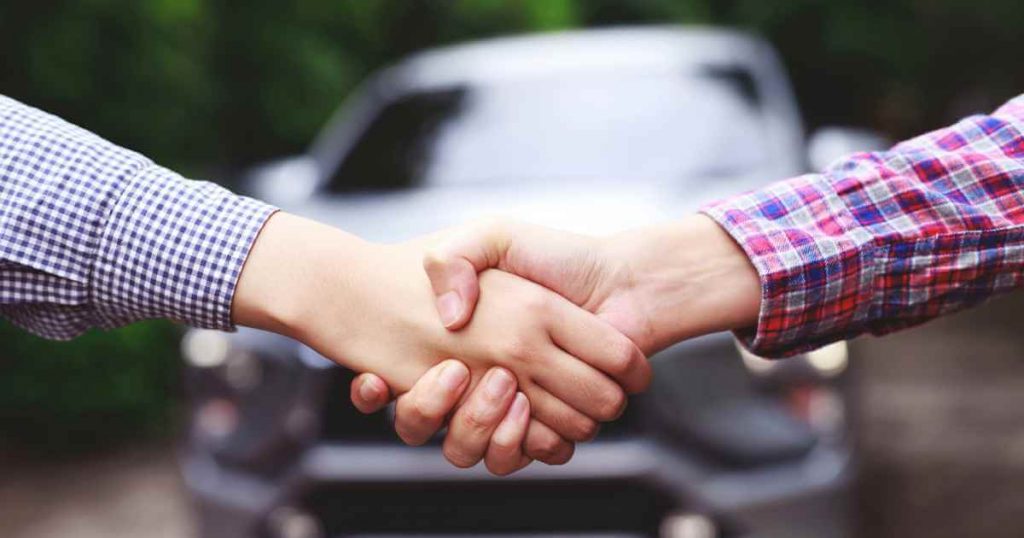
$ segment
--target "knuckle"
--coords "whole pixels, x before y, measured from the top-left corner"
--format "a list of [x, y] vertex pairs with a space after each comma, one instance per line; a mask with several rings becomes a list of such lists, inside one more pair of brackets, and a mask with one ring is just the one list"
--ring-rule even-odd
[[412, 403], [397, 407], [395, 417], [395, 431], [405, 444], [416, 446], [425, 443], [439, 426], [440, 420], [435, 420], [425, 415], [421, 407]]
[[460, 447], [454, 444], [446, 443], [445, 444], [442, 450], [444, 457], [453, 465], [459, 468], [468, 468], [473, 466], [479, 461], [479, 457], [475, 457], [469, 454]]
[[439, 414], [435, 407], [425, 400], [417, 398], [412, 398], [409, 402], [407, 409], [408, 416], [404, 418], [417, 423], [430, 423], [440, 418]]
[[579, 442], [584, 442], [592, 440], [596, 436], [599, 431], [599, 426], [596, 421], [587, 418], [576, 421], [573, 425], [573, 433], [572, 440]]
[[638, 358], [633, 343], [623, 337], [616, 340], [609, 348], [609, 373], [618, 376], [626, 375], [632, 371], [636, 364]]
[[426, 442], [425, 436], [420, 435], [415, 431], [411, 429], [406, 425], [400, 422], [396, 422], [395, 428], [396, 433], [403, 442], [404, 443], [411, 446], [416, 446], [421, 445]]
[[602, 421], [609, 421], [617, 419], [624, 410], [628, 400], [626, 396], [622, 390], [616, 388], [612, 390], [609, 390], [602, 396], [597, 418]]
[[490, 473], [497, 476], [506, 476], [513, 473], [515, 470], [515, 464], [504, 460], [493, 461], [489, 458], [485, 460], [485, 465]]
[[571, 458], [574, 452], [574, 444], [560, 441], [553, 446], [540, 448], [529, 454], [532, 458], [549, 465], [561, 465], [567, 463]]
[[491, 414], [480, 406], [472, 406], [459, 414], [459, 420], [462, 426], [468, 431], [476, 433], [486, 432], [494, 426]]
[[533, 439], [529, 439], [527, 446], [528, 455], [533, 458], [548, 463], [556, 458], [564, 452], [568, 443], [557, 437], [552, 435], [548, 436], [543, 436]]
[[493, 436], [490, 442], [490, 450], [495, 453], [504, 456], [515, 453], [519, 447], [519, 445], [514, 438], [506, 436]]
[[484, 461], [487, 468], [491, 473], [500, 476], [504, 476], [510, 474], [515, 471], [520, 457], [517, 446], [497, 443], [495, 439], [492, 442]]
[[554, 456], [559, 452], [552, 447], [539, 444], [533, 444], [528, 446], [526, 452], [528, 456], [536, 460], [548, 463], [554, 458]]

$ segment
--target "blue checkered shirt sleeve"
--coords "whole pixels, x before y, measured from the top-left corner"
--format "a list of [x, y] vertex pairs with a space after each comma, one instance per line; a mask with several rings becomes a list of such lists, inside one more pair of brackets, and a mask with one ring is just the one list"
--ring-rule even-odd
[[241, 197], [211, 183], [187, 180], [139, 154], [120, 147], [51, 115], [0, 95], [0, 317], [41, 336], [66, 340], [94, 327], [109, 329], [143, 319], [165, 318], [200, 327], [227, 330], [232, 328], [230, 313], [235, 284], [254, 239], [274, 208], [252, 199]]

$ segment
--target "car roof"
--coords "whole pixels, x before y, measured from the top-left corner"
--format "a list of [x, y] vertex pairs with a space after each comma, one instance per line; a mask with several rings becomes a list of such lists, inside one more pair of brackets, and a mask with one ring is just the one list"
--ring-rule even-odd
[[799, 117], [782, 64], [769, 43], [751, 34], [738, 30], [715, 27], [673, 26], [617, 27], [554, 32], [487, 39], [422, 51], [374, 74], [332, 117], [308, 151], [322, 170], [334, 170], [346, 152], [385, 103], [417, 92], [473, 86], [484, 86], [523, 82], [535, 77], [540, 80], [575, 80], [594, 75], [617, 75], [624, 78], [664, 74], [678, 76], [711, 68], [726, 68], [718, 73], [727, 76], [750, 74], [749, 81], [757, 86], [761, 104], [761, 114], [773, 134], [769, 137], [775, 155], [788, 156], [787, 169], [797, 170], [802, 161], [803, 141]]
[[756, 37], [739, 31], [717, 28], [685, 26], [648, 26], [583, 30], [498, 38], [428, 50], [414, 55], [382, 73], [380, 86], [401, 92], [409, 89], [467, 84], [484, 84], [510, 79], [571, 75], [586, 71], [645, 72], [673, 72], [710, 65], [755, 66], [771, 53], [771, 47]]

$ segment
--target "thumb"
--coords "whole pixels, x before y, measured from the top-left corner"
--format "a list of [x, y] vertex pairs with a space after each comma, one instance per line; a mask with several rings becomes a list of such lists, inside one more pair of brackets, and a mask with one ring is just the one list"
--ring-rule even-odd
[[353, 404], [360, 412], [367, 414], [375, 412], [385, 407], [392, 399], [388, 385], [379, 377], [373, 374], [365, 373], [357, 376], [353, 379], [350, 388], [350, 397]]
[[499, 220], [482, 225], [468, 226], [429, 250], [425, 256], [423, 264], [433, 289], [438, 313], [444, 326], [450, 330], [457, 330], [465, 326], [471, 318], [479, 297], [478, 273], [486, 269], [499, 266], [508, 249], [507, 225]]

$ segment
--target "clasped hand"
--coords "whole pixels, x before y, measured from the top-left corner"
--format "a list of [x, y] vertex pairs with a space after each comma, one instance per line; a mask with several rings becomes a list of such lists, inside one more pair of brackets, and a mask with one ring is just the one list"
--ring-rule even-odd
[[[447, 234], [427, 252], [423, 265], [430, 278], [440, 319], [451, 330], [460, 330], [469, 323], [481, 292], [479, 273], [493, 267], [519, 275], [556, 292], [615, 328], [647, 355], [689, 337], [725, 329], [749, 326], [756, 318], [761, 294], [757, 275], [746, 256], [719, 226], [699, 214], [678, 222], [599, 239], [518, 223], [496, 221], [470, 226]], [[457, 466], [473, 465], [482, 458], [494, 474], [507, 474], [525, 466], [533, 458], [552, 465], [567, 462], [573, 454], [572, 439], [557, 439], [550, 435], [534, 435], [531, 425], [523, 454], [517, 444], [527, 426], [523, 416], [530, 402], [511, 392], [477, 390], [462, 398], [466, 387], [440, 383], [434, 369], [397, 401], [395, 426], [406, 443], [423, 443], [444, 424], [444, 419], [455, 409], [445, 442], [445, 456]], [[352, 382], [352, 402], [361, 410], [369, 413], [387, 404], [391, 393], [386, 383], [374, 374], [362, 374]], [[606, 374], [635, 381], [625, 388], [635, 391], [646, 387], [650, 373], [648, 365], [623, 361], [610, 371], [604, 363]], [[465, 370], [457, 361], [449, 361], [435, 369], [452, 375]], [[578, 358], [596, 365], [588, 355], [581, 352]]]
[[[746, 325], [758, 314], [759, 286], [755, 272], [736, 245], [709, 218], [697, 216], [674, 225], [601, 239], [501, 221], [475, 225], [396, 245], [374, 245], [336, 229], [280, 212], [270, 219], [254, 245], [238, 283], [233, 310], [235, 322], [291, 336], [338, 363], [363, 374], [353, 380], [351, 398], [364, 413], [378, 410], [396, 396], [396, 431], [407, 444], [422, 444], [447, 424], [444, 457], [461, 468], [483, 461], [494, 474], [510, 474], [536, 459], [551, 465], [571, 459], [575, 442], [590, 440], [597, 432], [599, 423], [617, 418], [624, 409], [627, 394], [645, 390], [652, 374], [645, 356], [689, 336]], [[710, 285], [717, 291], [713, 295], [695, 292]], [[665, 249], [691, 243], [710, 247]]]

